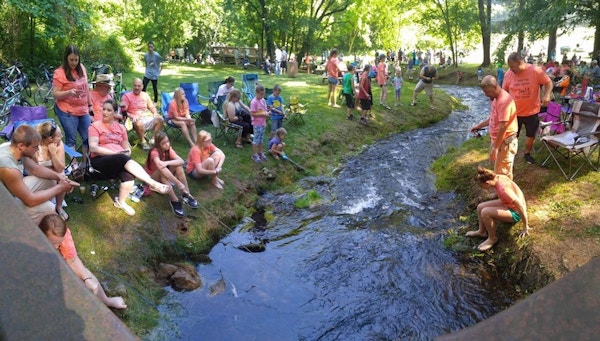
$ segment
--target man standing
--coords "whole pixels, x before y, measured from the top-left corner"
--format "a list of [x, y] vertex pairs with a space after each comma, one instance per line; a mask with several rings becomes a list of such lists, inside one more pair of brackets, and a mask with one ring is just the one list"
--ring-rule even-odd
[[142, 88], [143, 88], [142, 80], [135, 78], [132, 91], [122, 96], [121, 105], [122, 112], [126, 112], [128, 117], [130, 118], [144, 150], [148, 150], [151, 148], [150, 144], [145, 139], [144, 135], [146, 131], [153, 129], [155, 135], [162, 130], [164, 123], [162, 116], [158, 114], [155, 106], [147, 93], [143, 92]]
[[541, 102], [541, 106], [546, 107], [549, 103], [553, 88], [552, 81], [541, 68], [525, 63], [521, 55], [513, 52], [509, 55], [508, 60], [509, 71], [505, 74], [502, 88], [510, 94], [514, 100], [516, 105], [516, 112], [518, 120], [518, 136], [521, 130], [521, 126], [525, 124], [526, 136], [525, 153], [524, 157], [527, 163], [534, 164], [536, 160], [530, 155], [536, 133], [539, 126], [539, 119], [537, 115], [540, 111], [540, 86], [546, 87]]
[[430, 109], [434, 110], [433, 101], [433, 80], [438, 78], [438, 74], [436, 69], [433, 65], [429, 65], [425, 64], [421, 70], [419, 76], [419, 80], [413, 91], [413, 98], [410, 106], [416, 106], [416, 99], [418, 94], [424, 89], [426, 93], [429, 98], [430, 105]]
[[[0, 180], [17, 201], [32, 220], [38, 225], [44, 216], [51, 214], [56, 214], [55, 205], [50, 200], [58, 194], [70, 192], [78, 183], [71, 181], [62, 173], [55, 172], [49, 168], [40, 166], [33, 158], [38, 151], [41, 137], [37, 130], [27, 125], [21, 125], [15, 130], [11, 141], [0, 145]], [[23, 169], [27, 171], [27, 176], [23, 177]]]
[[280, 75], [281, 71], [282, 51], [278, 46], [275, 46], [275, 73], [276, 75]]
[[503, 89], [498, 84], [496, 79], [492, 75], [488, 75], [483, 78], [480, 85], [485, 95], [492, 100], [491, 105], [489, 118], [479, 123], [471, 128], [471, 132], [476, 132], [482, 128], [489, 126], [489, 133], [491, 141], [489, 153], [490, 161], [494, 168], [495, 174], [504, 174], [513, 180], [513, 168], [514, 160], [518, 147], [517, 132], [518, 128], [515, 103], [512, 97]]
[[154, 97], [154, 103], [158, 103], [158, 92], [157, 83], [160, 73], [161, 69], [161, 65], [160, 65], [162, 58], [159, 53], [155, 52], [154, 45], [151, 40], [148, 44], [148, 52], [146, 52], [144, 56], [144, 60], [146, 68], [143, 80], [143, 87], [142, 91], [146, 92], [147, 86], [150, 81], [152, 82], [153, 91]]
[[283, 47], [281, 53], [281, 63], [280, 61], [281, 74], [285, 75], [287, 72], [287, 62], [288, 56], [285, 47]]

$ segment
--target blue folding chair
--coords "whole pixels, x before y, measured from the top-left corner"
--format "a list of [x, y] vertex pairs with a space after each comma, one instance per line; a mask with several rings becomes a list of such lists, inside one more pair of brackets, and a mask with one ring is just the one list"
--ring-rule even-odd
[[168, 115], [169, 104], [170, 104], [174, 96], [174, 92], [161, 92], [161, 107], [160, 109], [162, 113], [164, 122], [165, 122], [164, 129], [167, 134], [168, 134], [170, 130], [174, 129], [177, 133], [176, 140], [180, 137], [182, 133], [179, 127], [175, 124], [171, 120]]
[[242, 81], [244, 85], [243, 93], [246, 97], [249, 103], [255, 96], [255, 88], [258, 83], [258, 74], [243, 74], [242, 77]]
[[201, 113], [209, 109], [198, 101], [199, 95], [199, 87], [198, 83], [180, 83], [180, 87], [184, 90], [186, 99], [188, 100], [189, 105], [190, 113], [193, 118], [200, 119]]

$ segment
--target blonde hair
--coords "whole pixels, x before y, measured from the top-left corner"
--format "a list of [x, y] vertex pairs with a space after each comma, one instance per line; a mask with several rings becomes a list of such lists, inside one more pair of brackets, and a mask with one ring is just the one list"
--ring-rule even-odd
[[177, 110], [179, 113], [183, 112], [184, 105], [183, 107], [183, 105], [187, 99], [185, 97], [185, 92], [182, 87], [177, 87], [174, 92], [174, 94], [173, 98], [176, 102]]
[[197, 139], [197, 145], [200, 147], [202, 147], [202, 143], [212, 138], [211, 134], [208, 131], [202, 130], [198, 132]]

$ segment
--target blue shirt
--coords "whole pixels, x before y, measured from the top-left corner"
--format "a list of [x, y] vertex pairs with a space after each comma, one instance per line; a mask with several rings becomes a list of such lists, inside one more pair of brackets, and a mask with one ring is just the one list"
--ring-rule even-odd
[[[267, 105], [280, 111], [283, 113], [283, 100], [281, 96], [274, 96], [272, 93], [267, 99]], [[271, 111], [271, 119], [276, 120], [282, 120], [285, 116], [274, 111]]]
[[160, 70], [160, 64], [162, 57], [155, 50], [152, 55], [146, 52], [144, 56], [144, 60], [146, 65], [145, 75], [143, 76], [151, 80], [156, 80], [159, 78]]

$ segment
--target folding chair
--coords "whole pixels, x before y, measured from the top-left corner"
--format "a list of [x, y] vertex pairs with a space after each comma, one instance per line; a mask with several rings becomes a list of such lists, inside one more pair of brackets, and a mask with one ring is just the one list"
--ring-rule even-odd
[[169, 118], [168, 113], [169, 106], [174, 96], [174, 92], [161, 92], [161, 106], [160, 110], [161, 110], [164, 122], [165, 122], [164, 127], [165, 132], [169, 135], [169, 131], [174, 130], [177, 132], [176, 141], [182, 134], [181, 129]]
[[290, 124], [303, 123], [301, 124], [305, 124], [303, 116], [308, 112], [304, 104], [299, 103], [299, 96], [290, 96], [290, 101], [288, 106], [286, 110], [286, 116]]
[[225, 96], [220, 96], [217, 101], [217, 109], [212, 110], [211, 120], [215, 129], [215, 138], [225, 137], [226, 141], [228, 135], [233, 135], [237, 138], [240, 137], [243, 131], [243, 127], [233, 123], [229, 121], [228, 117], [222, 112], [222, 106], [225, 101]]
[[255, 96], [255, 88], [258, 83], [258, 74], [243, 74], [242, 76], [242, 80], [244, 87], [242, 91], [242, 92], [246, 97], [249, 103]]
[[[542, 164], [544, 167], [552, 158], [566, 179], [571, 181], [586, 164], [597, 171], [600, 160], [600, 154], [595, 166], [590, 159], [594, 152], [598, 149], [600, 132], [597, 131], [600, 124], [600, 104], [581, 101], [577, 101], [573, 104], [572, 113], [573, 123], [570, 129], [560, 134], [546, 136], [542, 137], [542, 142], [549, 152], [549, 155]], [[566, 173], [558, 157], [562, 157], [568, 160], [568, 168]], [[580, 165], [573, 171], [574, 165], [574, 161], [577, 157], [581, 159]]]
[[190, 111], [192, 117], [197, 119], [201, 119], [201, 113], [208, 111], [207, 107], [199, 103], [198, 99], [199, 97], [199, 87], [198, 83], [180, 83], [180, 87], [184, 90], [186, 99], [188, 100]]

